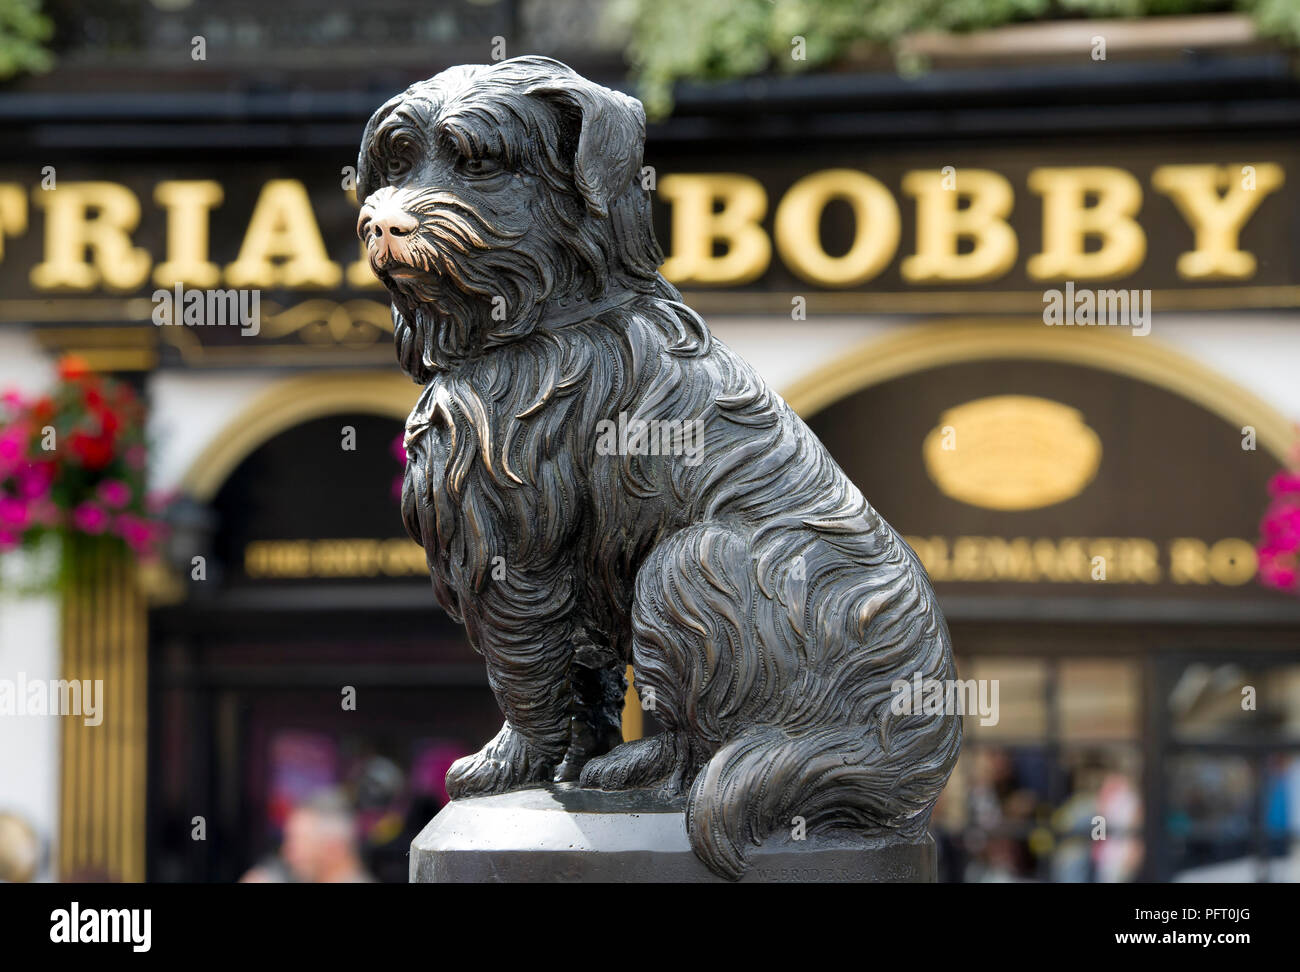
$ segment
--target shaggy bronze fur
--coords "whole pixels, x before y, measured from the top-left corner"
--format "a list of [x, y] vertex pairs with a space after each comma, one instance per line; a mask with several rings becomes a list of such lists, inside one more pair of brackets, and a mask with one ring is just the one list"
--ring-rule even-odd
[[[959, 752], [961, 719], [951, 714], [896, 714], [890, 706], [895, 679], [954, 677], [950, 638], [922, 567], [789, 407], [689, 309], [656, 270], [662, 261], [641, 176], [644, 116], [636, 100], [594, 84], [549, 58], [521, 57], [487, 66], [458, 66], [416, 85], [378, 109], [365, 130], [359, 163], [362, 210], [358, 227], [374, 268], [392, 295], [398, 362], [424, 390], [409, 419], [402, 510], [408, 532], [425, 547], [437, 597], [482, 655], [506, 724], [481, 751], [454, 764], [446, 782], [453, 797], [487, 794], [559, 779], [607, 789], [654, 787], [686, 795], [688, 835], [697, 854], [716, 872], [736, 879], [747, 869], [747, 848], [802, 816], [811, 833], [843, 828], [910, 838], [921, 834]], [[651, 738], [619, 743], [627, 663], [664, 732]], [[642, 421], [674, 429], [673, 448], [649, 449]], [[610, 427], [632, 431], [610, 448]], [[683, 439], [693, 429], [701, 433], [692, 453]]]

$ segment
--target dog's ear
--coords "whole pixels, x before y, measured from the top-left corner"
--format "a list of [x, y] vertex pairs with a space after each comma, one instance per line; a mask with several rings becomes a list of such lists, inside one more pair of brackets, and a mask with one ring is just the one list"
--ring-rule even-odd
[[371, 117], [365, 127], [361, 141], [357, 165], [357, 175], [355, 192], [358, 203], [364, 203], [367, 198], [381, 187], [381, 176], [371, 152], [373, 136], [377, 128], [402, 101], [407, 94], [403, 93], [393, 97], [378, 109]]
[[645, 115], [641, 103], [636, 99], [586, 80], [566, 68], [567, 75], [561, 84], [558, 78], [532, 86], [528, 92], [553, 104], [564, 114], [577, 119], [578, 131], [573, 166], [575, 183], [591, 214], [599, 218], [607, 217], [611, 207], [637, 176], [642, 162], [645, 134]]

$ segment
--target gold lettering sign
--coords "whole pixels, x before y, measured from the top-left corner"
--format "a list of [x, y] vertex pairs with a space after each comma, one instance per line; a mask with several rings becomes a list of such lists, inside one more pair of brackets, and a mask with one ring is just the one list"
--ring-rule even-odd
[[[779, 267], [820, 288], [847, 288], [873, 281], [894, 266], [905, 285], [985, 284], [1013, 274], [1021, 254], [1015, 225], [1016, 193], [1027, 190], [1041, 197], [1042, 251], [1025, 258], [1022, 271], [1034, 281], [1119, 279], [1147, 268], [1174, 280], [1248, 282], [1263, 264], [1240, 244], [1243, 234], [1266, 200], [1286, 184], [1283, 166], [1274, 161], [1249, 164], [1167, 164], [1153, 167], [1149, 180], [1192, 231], [1194, 248], [1178, 254], [1166, 247], [1148, 261], [1142, 187], [1134, 173], [1110, 166], [1033, 167], [1018, 187], [998, 171], [976, 168], [903, 171], [896, 186], [857, 168], [829, 168], [802, 174], [776, 197], [769, 230], [769, 194], [763, 183], [748, 174], [731, 172], [663, 174], [656, 196], [668, 208], [668, 255], [662, 273], [673, 283], [721, 287], [742, 287], [769, 273], [776, 249]], [[211, 179], [163, 179], [147, 190], [106, 181], [61, 181], [49, 188], [0, 182], [0, 262], [25, 261], [17, 270], [37, 291], [138, 293], [152, 279], [156, 286], [280, 288], [292, 290], [382, 289], [348, 228], [346, 245], [330, 213], [330, 241], [345, 245], [332, 260], [305, 184], [295, 179], [265, 181], [250, 212], [230, 214], [223, 185]], [[826, 208], [839, 200], [854, 213], [846, 251], [830, 253], [821, 228]], [[246, 219], [234, 261], [213, 242], [213, 224], [220, 211], [222, 245], [229, 218]], [[898, 254], [904, 233], [899, 198], [914, 200], [915, 253]], [[138, 236], [163, 241], [157, 254], [135, 244], [145, 199], [155, 228]], [[21, 246], [22, 236], [43, 230], [43, 248]], [[1152, 233], [1168, 231], [1163, 210], [1153, 214]], [[1274, 260], [1267, 286], [1276, 285], [1283, 261]], [[1278, 216], [1270, 214], [1270, 232], [1277, 233]], [[1036, 214], [1031, 204], [1020, 218]]]
[[[865, 282], [880, 273], [891, 261], [897, 248], [900, 234], [900, 218], [897, 205], [888, 190], [877, 180], [863, 173], [846, 169], [832, 169], [808, 176], [795, 183], [782, 200], [774, 218], [777, 246], [786, 265], [799, 276], [811, 282], [832, 286], [848, 286]], [[838, 257], [830, 256], [822, 246], [819, 230], [821, 217], [826, 205], [833, 199], [845, 200], [852, 207], [856, 224], [854, 241], [848, 252]]]
[[336, 287], [342, 279], [342, 269], [329, 259], [305, 187], [297, 180], [272, 180], [264, 186], [255, 207], [237, 260], [226, 268], [227, 281], [237, 287]]
[[244, 569], [249, 578], [263, 579], [427, 577], [428, 568], [423, 549], [403, 537], [383, 540], [367, 539], [340, 539], [257, 541], [248, 544], [244, 553]]
[[1006, 395], [978, 399], [945, 411], [921, 445], [927, 473], [943, 493], [966, 504], [999, 510], [1026, 510], [1052, 505], [1077, 495], [1093, 479], [1101, 459], [1101, 441], [1076, 410], [1063, 404], [1032, 396]]
[[27, 203], [25, 191], [19, 183], [0, 184], [0, 260], [4, 257], [5, 236], [19, 236], [27, 231]]
[[[1142, 205], [1142, 190], [1137, 180], [1125, 170], [1109, 167], [1075, 167], [1071, 168], [1036, 168], [1028, 176], [1029, 189], [1043, 196], [1043, 252], [1030, 258], [1027, 264], [1027, 273], [1037, 279], [1103, 279], [1127, 276], [1140, 268], [1146, 254], [1146, 235], [1135, 218]], [[1092, 251], [1085, 249], [1089, 238], [1101, 240], [1100, 248]], [[1097, 199], [1094, 205], [1085, 204], [1090, 194]]]
[[53, 189], [33, 189], [36, 205], [46, 210], [45, 259], [31, 270], [31, 282], [37, 289], [89, 291], [101, 285], [111, 290], [132, 291], [144, 284], [153, 260], [145, 249], [132, 246], [131, 234], [140, 220], [140, 201], [128, 187], [112, 182], [64, 182]]
[[1234, 586], [1244, 584], [1255, 576], [1257, 568], [1257, 554], [1253, 544], [1238, 538], [1226, 538], [1211, 545], [1196, 538], [1179, 538], [1170, 543], [1170, 578], [1174, 583], [1204, 585], [1212, 583]]
[[[1161, 560], [1159, 545], [1153, 540], [1139, 537], [1099, 538], [1043, 538], [980, 536], [906, 536], [906, 540], [935, 582], [1038, 583], [1156, 584], [1166, 581], [1176, 584], [1239, 586], [1254, 578], [1258, 563], [1253, 545], [1242, 538], [1224, 538], [1212, 543], [1193, 538], [1175, 538], [1166, 545], [1167, 572]], [[1104, 572], [1097, 570], [1098, 557], [1105, 566]]]
[[169, 288], [179, 283], [198, 288], [215, 287], [220, 281], [222, 268], [208, 259], [209, 217], [211, 209], [221, 204], [224, 195], [221, 185], [214, 181], [178, 181], [163, 181], [154, 188], [154, 200], [167, 210], [167, 258], [154, 269], [154, 281], [159, 287]]
[[[771, 244], [760, 223], [767, 210], [767, 194], [758, 181], [747, 176], [726, 173], [714, 175], [668, 175], [659, 180], [659, 195], [672, 206], [671, 250], [662, 269], [667, 278], [676, 282], [735, 285], [751, 281], [762, 275], [770, 262]], [[723, 244], [727, 252], [719, 256], [714, 255], [714, 242]]]
[[1254, 275], [1257, 264], [1254, 255], [1237, 248], [1241, 229], [1268, 194], [1280, 188], [1285, 179], [1281, 167], [1274, 164], [1261, 164], [1257, 166], [1167, 165], [1157, 168], [1152, 175], [1152, 186], [1172, 197], [1186, 221], [1195, 229], [1195, 249], [1179, 255], [1176, 271], [1184, 278], [1195, 280], [1216, 278], [1242, 280]]
[[[945, 184], [945, 175], [938, 171], [912, 171], [903, 176], [903, 192], [917, 199], [917, 252], [903, 261], [901, 271], [903, 278], [910, 283], [950, 282], [955, 281], [978, 282], [997, 278], [1011, 269], [1018, 254], [1017, 236], [1007, 220], [1013, 208], [1014, 193], [1009, 181], [995, 171], [963, 169], [951, 176], [957, 184], [951, 189]], [[967, 253], [959, 253], [959, 243], [963, 238], [972, 241], [974, 247]], [[965, 209], [958, 208], [962, 198], [969, 202]]]

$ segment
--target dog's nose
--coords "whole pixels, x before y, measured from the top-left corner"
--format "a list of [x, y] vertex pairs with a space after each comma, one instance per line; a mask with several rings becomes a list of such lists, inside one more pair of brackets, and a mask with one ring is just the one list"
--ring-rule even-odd
[[383, 242], [387, 238], [403, 237], [413, 233], [418, 227], [418, 219], [407, 212], [390, 197], [383, 199], [376, 199], [372, 196], [363, 206], [359, 215], [357, 231], [360, 238], [369, 247]]

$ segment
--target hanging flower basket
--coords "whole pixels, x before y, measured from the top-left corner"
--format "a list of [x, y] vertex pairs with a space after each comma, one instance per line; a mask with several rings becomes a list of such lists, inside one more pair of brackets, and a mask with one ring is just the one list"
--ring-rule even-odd
[[50, 393], [30, 400], [11, 390], [0, 396], [0, 555], [18, 548], [47, 549], [52, 539], [96, 538], [137, 560], [155, 558], [165, 535], [158, 498], [146, 495], [147, 447], [145, 437], [145, 406], [128, 384], [95, 374], [80, 359], [70, 356], [59, 361], [58, 381]]

